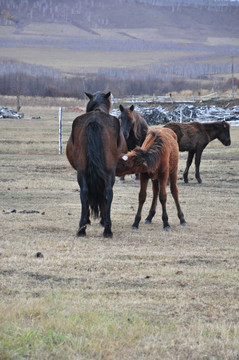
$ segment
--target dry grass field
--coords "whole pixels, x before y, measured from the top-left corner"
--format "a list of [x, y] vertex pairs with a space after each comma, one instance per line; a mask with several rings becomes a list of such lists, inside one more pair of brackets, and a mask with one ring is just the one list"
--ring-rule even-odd
[[[231, 34], [214, 32], [207, 25], [203, 31], [201, 27], [197, 30], [196, 23], [188, 32], [188, 26], [179, 26], [172, 21], [167, 25], [158, 18], [156, 23], [152, 22], [151, 27], [115, 28], [97, 28], [97, 32], [90, 32], [70, 24], [34, 22], [16, 30], [14, 26], [0, 26], [0, 35], [1, 49], [0, 60], [7, 60], [18, 61], [32, 65], [51, 67], [60, 71], [65, 74], [74, 73], [82, 74], [89, 73], [94, 73], [102, 69], [111, 68], [122, 69], [126, 68], [132, 70], [137, 69], [149, 71], [150, 67], [160, 64], [165, 65], [191, 63], [200, 65], [205, 62], [215, 65], [224, 64], [231, 64], [231, 53], [222, 53], [215, 50], [217, 46], [239, 47], [238, 32], [234, 29]], [[150, 47], [141, 49], [125, 43], [127, 39], [143, 41], [146, 45], [150, 40], [161, 44], [161, 48], [155, 49]], [[239, 56], [234, 50], [234, 64], [238, 63]], [[93, 41], [89, 48], [84, 44], [88, 42]], [[235, 76], [239, 76], [235, 68], [234, 69]], [[212, 56], [212, 48], [214, 48], [214, 56]], [[224, 76], [228, 74], [228, 70], [225, 74], [219, 74]], [[112, 46], [109, 51], [109, 43]], [[132, 14], [128, 13], [130, 19]], [[99, 41], [101, 45], [96, 46]], [[82, 41], [81, 45], [77, 41]]]
[[[141, 223], [138, 231], [131, 229], [137, 207], [139, 184], [129, 175], [125, 184], [115, 183], [112, 209], [113, 239], [104, 239], [98, 220], [93, 220], [85, 238], [75, 237], [80, 215], [80, 202], [78, 186], [75, 173], [68, 163], [65, 154], [58, 156], [58, 107], [44, 108], [22, 107], [26, 118], [20, 120], [0, 119], [1, 188], [0, 193], [0, 360], [24, 359], [39, 360], [54, 359], [61, 360], [100, 359], [109, 360], [136, 359], [159, 360], [239, 359], [239, 225], [238, 220], [239, 198], [239, 127], [232, 127], [231, 132], [232, 143], [230, 147], [225, 147], [217, 141], [211, 142], [203, 154], [201, 168], [202, 184], [198, 185], [194, 177], [194, 167], [190, 170], [189, 184], [183, 184], [182, 175], [185, 164], [186, 154], [180, 153], [179, 174], [179, 187], [181, 204], [188, 226], [180, 227], [171, 195], [168, 193], [168, 214], [172, 230], [169, 234], [163, 231], [160, 205], [151, 225]], [[64, 148], [70, 132], [71, 122], [76, 114], [65, 109], [63, 113], [63, 138]], [[147, 200], [142, 214], [145, 218], [150, 205], [151, 189], [149, 185]], [[36, 115], [40, 115], [42, 119], [31, 119]]]

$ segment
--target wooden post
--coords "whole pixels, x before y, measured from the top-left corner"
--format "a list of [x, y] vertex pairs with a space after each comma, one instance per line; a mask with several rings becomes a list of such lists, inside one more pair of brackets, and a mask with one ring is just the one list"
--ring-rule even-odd
[[59, 154], [62, 154], [62, 109], [60, 106], [59, 111]]
[[180, 123], [182, 123], [183, 113], [183, 109], [184, 108], [180, 107]]

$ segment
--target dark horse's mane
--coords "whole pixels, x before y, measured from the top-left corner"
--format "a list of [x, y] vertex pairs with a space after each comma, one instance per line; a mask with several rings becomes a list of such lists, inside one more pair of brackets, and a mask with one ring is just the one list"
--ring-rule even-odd
[[151, 130], [150, 130], [147, 135], [146, 140], [148, 137], [148, 140], [146, 146], [146, 150], [141, 149], [143, 148], [137, 147], [135, 148], [135, 152], [143, 158], [146, 163], [149, 170], [152, 171], [154, 170], [158, 163], [161, 155], [162, 153], [163, 145], [163, 141], [162, 137], [158, 135], [155, 131]]

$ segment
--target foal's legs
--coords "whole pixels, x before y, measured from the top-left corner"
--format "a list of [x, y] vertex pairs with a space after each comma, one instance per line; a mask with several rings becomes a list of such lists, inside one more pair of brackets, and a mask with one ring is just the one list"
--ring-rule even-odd
[[189, 151], [188, 154], [187, 162], [186, 163], [186, 167], [183, 175], [184, 179], [184, 182], [187, 183], [188, 183], [188, 175], [189, 169], [192, 163], [194, 155], [194, 152], [193, 151]]
[[166, 209], [167, 193], [166, 189], [168, 178], [168, 172], [164, 173], [161, 173], [159, 177], [160, 190], [159, 191], [159, 198], [162, 208], [162, 214], [163, 226], [165, 231], [169, 231], [171, 230], [170, 226], [168, 222], [168, 217]]
[[149, 211], [149, 213], [146, 219], [145, 218], [145, 223], [151, 223], [152, 219], [154, 216], [156, 212], [157, 200], [158, 202], [159, 189], [158, 180], [152, 180], [152, 184], [153, 196], [151, 207]]
[[185, 219], [184, 220], [184, 215], [181, 209], [179, 201], [178, 189], [177, 182], [177, 169], [174, 173], [170, 174], [170, 190], [176, 205], [178, 216], [181, 225], [185, 226], [187, 225]]
[[149, 177], [147, 173], [141, 173], [140, 176], [140, 191], [138, 197], [138, 209], [135, 218], [135, 220], [132, 226], [132, 229], [138, 229], [138, 226], [141, 219], [141, 214], [143, 205], [146, 199], [147, 193], [147, 186], [149, 179]]
[[86, 234], [86, 225], [89, 221], [89, 215], [88, 196], [88, 188], [85, 177], [85, 174], [78, 171], [77, 175], [77, 179], [80, 187], [81, 210], [81, 215], [78, 232], [77, 231], [77, 236], [85, 236]]

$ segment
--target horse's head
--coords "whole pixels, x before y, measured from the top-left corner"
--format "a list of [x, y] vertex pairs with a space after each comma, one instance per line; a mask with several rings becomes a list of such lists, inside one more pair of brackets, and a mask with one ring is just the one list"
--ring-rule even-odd
[[218, 136], [217, 138], [226, 146], [227, 146], [231, 145], [230, 132], [230, 123], [229, 125], [226, 121], [222, 121], [220, 124], [220, 131], [218, 132]]
[[126, 142], [129, 137], [129, 135], [132, 128], [136, 136], [135, 125], [135, 118], [133, 113], [134, 109], [134, 105], [132, 105], [128, 108], [124, 108], [121, 104], [119, 107], [121, 113], [119, 118], [121, 122], [121, 126]]
[[99, 110], [109, 113], [111, 109], [111, 102], [110, 100], [111, 92], [105, 93], [99, 91], [93, 94], [87, 93], [85, 91], [85, 95], [89, 98], [89, 102], [87, 103], [86, 112], [89, 112], [95, 110]]
[[142, 152], [141, 148], [137, 147], [132, 151], [127, 153], [128, 154], [121, 155], [119, 159], [118, 160], [116, 171], [116, 175], [119, 176], [123, 176], [127, 174], [132, 174], [141, 172], [143, 167], [147, 166], [143, 156], [142, 157]]

